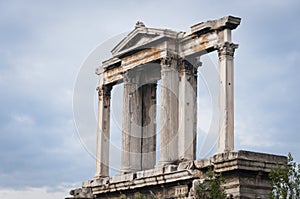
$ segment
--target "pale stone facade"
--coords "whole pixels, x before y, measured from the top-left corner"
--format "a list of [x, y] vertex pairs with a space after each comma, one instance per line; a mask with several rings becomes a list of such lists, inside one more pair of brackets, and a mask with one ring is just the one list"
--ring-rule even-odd
[[[139, 21], [134, 30], [127, 35], [112, 51], [113, 57], [102, 64], [97, 73], [101, 79], [98, 87], [99, 93], [107, 90], [105, 96], [109, 96], [109, 92], [114, 85], [124, 83], [123, 107], [122, 158], [121, 172], [126, 173], [148, 169], [173, 163], [184, 160], [194, 160], [196, 153], [197, 103], [197, 68], [200, 64], [200, 56], [217, 49], [219, 55], [220, 107], [218, 152], [225, 152], [234, 150], [233, 114], [234, 110], [233, 93], [233, 61], [234, 51], [237, 46], [231, 42], [231, 31], [241, 23], [239, 18], [229, 16], [220, 19], [197, 24], [193, 26], [186, 32], [177, 32], [166, 29], [149, 28]], [[108, 176], [107, 170], [109, 154], [101, 151], [109, 151], [109, 110], [109, 97], [103, 97], [99, 95], [99, 124], [97, 150], [97, 169], [95, 178]], [[156, 165], [156, 128], [155, 121], [157, 111], [161, 112], [160, 147], [160, 159]], [[161, 105], [160, 110], [154, 110], [156, 106], [156, 85], [158, 80], [161, 80]]]
[[[72, 191], [71, 194], [76, 198], [119, 198], [123, 196], [131, 199], [139, 192], [149, 196], [154, 195], [159, 198], [195, 198], [195, 185], [200, 179], [204, 179], [203, 172], [211, 165], [217, 173], [223, 172], [226, 178], [225, 188], [228, 194], [232, 194], [236, 198], [266, 198], [269, 192], [270, 183], [266, 175], [276, 162], [285, 163], [285, 157], [247, 152], [234, 152], [234, 84], [233, 80], [234, 66], [234, 52], [239, 45], [232, 43], [232, 30], [236, 29], [240, 23], [240, 18], [228, 16], [220, 19], [199, 23], [190, 27], [187, 32], [178, 32], [167, 29], [148, 28], [141, 22], [137, 23], [135, 29], [126, 36], [112, 51], [112, 58], [103, 62], [97, 70], [100, 80], [97, 88], [99, 93], [96, 162], [96, 173], [94, 179], [83, 183], [83, 187]], [[200, 56], [217, 50], [219, 61], [219, 121], [218, 154], [209, 159], [201, 160], [196, 160], [197, 109], [197, 69], [201, 65]], [[122, 124], [122, 141], [121, 168], [118, 175], [109, 177], [110, 109], [110, 93], [114, 86], [120, 83], [124, 84]], [[156, 116], [160, 112], [160, 149], [156, 148], [157, 131]], [[161, 81], [160, 110], [156, 110], [157, 93], [157, 83]], [[156, 163], [156, 151], [159, 151], [159, 161]], [[252, 181], [256, 179], [259, 184], [255, 187]], [[256, 188], [261, 192], [254, 192]]]

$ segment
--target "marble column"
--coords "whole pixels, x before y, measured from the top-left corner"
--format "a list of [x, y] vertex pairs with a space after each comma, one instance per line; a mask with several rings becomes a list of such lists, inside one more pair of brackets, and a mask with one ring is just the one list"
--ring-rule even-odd
[[139, 84], [140, 73], [135, 73], [131, 80], [132, 85], [132, 89], [130, 95], [130, 107], [129, 111], [130, 117], [130, 148], [129, 146], [130, 154], [130, 163], [131, 171], [138, 171], [142, 169], [142, 150], [141, 152], [142, 144], [142, 107], [142, 90]]
[[197, 67], [192, 64], [186, 60], [182, 60], [180, 63], [180, 70], [179, 75], [180, 73], [179, 90], [179, 127], [178, 138], [179, 136], [178, 145], [179, 160], [194, 160], [196, 156], [196, 149], [197, 115]]
[[95, 178], [104, 177], [110, 176], [109, 175], [109, 158], [110, 136], [110, 96], [111, 88], [113, 87], [104, 85], [98, 88], [98, 97], [99, 95], [98, 104], [98, 119], [97, 136], [96, 157], [96, 171]]
[[132, 171], [130, 164], [130, 147], [131, 141], [130, 143], [131, 135], [131, 116], [130, 118], [131, 112], [130, 114], [131, 106], [131, 97], [132, 97], [131, 93], [133, 85], [128, 76], [128, 71], [124, 76], [123, 102], [122, 124], [122, 144], [121, 149], [122, 147], [121, 156], [121, 173], [127, 173]]
[[142, 141], [141, 139], [142, 145], [142, 170], [150, 169], [154, 168], [156, 161], [156, 92], [157, 84], [155, 83], [152, 83], [144, 85], [141, 87], [142, 93]]
[[142, 79], [146, 74], [141, 71], [130, 71], [125, 74], [124, 79], [123, 113], [122, 149], [122, 158], [121, 173], [128, 173], [153, 168], [155, 164], [156, 158], [156, 93], [156, 83], [146, 83], [142, 84]]
[[229, 42], [225, 42], [218, 46], [219, 68], [219, 80], [220, 84], [219, 99], [219, 130], [218, 151], [219, 153], [226, 152], [234, 150], [234, 62], [233, 60], [234, 56], [234, 52], [238, 45]]
[[177, 59], [167, 57], [161, 60], [161, 103], [160, 126], [160, 158], [158, 166], [167, 164], [171, 164], [178, 159], [178, 88], [179, 76], [178, 72]]
[[139, 78], [144, 77], [140, 74], [137, 74], [133, 81], [133, 89], [131, 93], [130, 100], [131, 98], [130, 107], [131, 126], [130, 129], [130, 163], [131, 171], [136, 171], [150, 169], [154, 167], [156, 159], [156, 126], [155, 122], [156, 118], [156, 84], [149, 84], [141, 85]]

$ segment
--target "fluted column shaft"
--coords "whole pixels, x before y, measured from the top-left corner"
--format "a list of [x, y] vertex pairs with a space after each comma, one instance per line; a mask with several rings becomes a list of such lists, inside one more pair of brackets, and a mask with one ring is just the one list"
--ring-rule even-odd
[[234, 62], [233, 60], [234, 56], [234, 52], [238, 45], [229, 42], [225, 42], [218, 46], [219, 66], [219, 80], [220, 84], [219, 99], [219, 115], [220, 113], [219, 122], [219, 130], [218, 151], [219, 153], [226, 152], [234, 150]]
[[172, 58], [167, 57], [161, 61], [161, 103], [160, 126], [160, 156], [159, 165], [170, 164], [178, 159], [178, 88], [179, 76], [177, 66], [177, 60]]
[[122, 143], [122, 159], [121, 172], [126, 173], [153, 168], [156, 160], [156, 83], [148, 83], [142, 84], [141, 78], [148, 74], [132, 71], [125, 74], [124, 81], [123, 111], [123, 120]]
[[131, 93], [133, 85], [129, 78], [127, 73], [125, 74], [124, 75], [124, 81], [123, 98], [123, 102], [122, 123], [122, 144], [121, 149], [122, 147], [121, 156], [121, 172], [126, 173], [130, 172], [132, 171], [130, 163], [130, 147], [131, 141], [130, 143], [131, 135], [131, 119], [130, 115], [131, 109]]
[[142, 150], [141, 152], [142, 144], [141, 140], [142, 138], [142, 117], [141, 119], [142, 113], [142, 94], [141, 89], [139, 83], [139, 79], [140, 77], [138, 73], [131, 78], [131, 90], [132, 88], [129, 98], [130, 96], [130, 108], [129, 112], [130, 116], [130, 126], [131, 124], [130, 131], [130, 165], [131, 171], [138, 171], [142, 169]]
[[99, 87], [98, 90], [98, 119], [97, 136], [96, 157], [96, 171], [95, 178], [104, 177], [110, 176], [109, 175], [109, 158], [110, 136], [110, 96], [111, 88], [112, 87], [103, 85], [104, 86]]
[[179, 160], [194, 160], [196, 156], [196, 149], [197, 115], [197, 67], [185, 60], [180, 61], [180, 70], [179, 75], [180, 73], [179, 90], [179, 134], [178, 146], [179, 154]]
[[155, 83], [150, 83], [152, 84], [148, 84], [141, 87], [142, 93], [142, 127], [142, 170], [150, 169], [154, 168], [156, 161], [156, 92], [157, 84]]

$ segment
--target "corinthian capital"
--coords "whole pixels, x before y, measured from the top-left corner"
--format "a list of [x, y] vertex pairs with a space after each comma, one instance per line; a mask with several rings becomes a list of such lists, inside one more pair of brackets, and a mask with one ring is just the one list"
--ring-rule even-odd
[[178, 57], [175, 55], [169, 55], [163, 58], [161, 58], [161, 66], [166, 69], [168, 68], [172, 68], [176, 70], [178, 70], [178, 63], [177, 65]]
[[165, 58], [161, 58], [161, 65], [167, 66], [171, 66], [172, 62], [172, 59], [174, 58], [170, 57], [163, 57]]
[[233, 57], [234, 55], [235, 49], [239, 48], [238, 47], [238, 44], [231, 43], [227, 42], [217, 45], [217, 47], [216, 47], [218, 51], [219, 58], [223, 57], [224, 56], [229, 56]]
[[99, 100], [103, 100], [105, 98], [110, 98], [111, 94], [111, 90], [112, 88], [111, 86], [103, 85], [102, 86], [97, 88], [98, 92], [98, 94]]

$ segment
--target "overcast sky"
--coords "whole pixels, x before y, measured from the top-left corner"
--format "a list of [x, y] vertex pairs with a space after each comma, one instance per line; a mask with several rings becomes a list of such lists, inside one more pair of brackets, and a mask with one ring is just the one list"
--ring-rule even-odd
[[[109, 47], [124, 36], [119, 34], [133, 30], [136, 21], [143, 21], [146, 26], [172, 29], [178, 31], [187, 31], [190, 26], [199, 22], [231, 15], [241, 17], [243, 22], [233, 33], [233, 40], [240, 45], [235, 54], [235, 150], [248, 150], [285, 155], [290, 151], [298, 162], [300, 159], [300, 104], [300, 71], [299, 62], [300, 52], [299, 35], [300, 3], [296, 0], [276, 1], [272, 0], [232, 1], [126, 1], [46, 1], [29, 1], [0, 0], [0, 136], [0, 199], [14, 199], [63, 198], [71, 187], [79, 187], [82, 181], [93, 178], [95, 170], [95, 161], [93, 157], [95, 128], [95, 113], [84, 115], [84, 110], [92, 110], [96, 102], [79, 97], [85, 93], [79, 93], [80, 89], [95, 95], [96, 76], [94, 72]], [[119, 85], [113, 93], [112, 112], [112, 130], [117, 133], [120, 128], [120, 93], [122, 89]], [[209, 101], [205, 101], [205, 93], [199, 94], [204, 97], [199, 106], [203, 110], [199, 118], [203, 125], [198, 131], [206, 131], [211, 114]], [[118, 169], [120, 134], [113, 134], [113, 144], [117, 150], [112, 149], [113, 157], [111, 161], [116, 169]], [[78, 117], [80, 121], [87, 120], [93, 124], [87, 127], [81, 127], [89, 123], [78, 123], [77, 113], [82, 113], [83, 118]], [[214, 65], [216, 56], [212, 56], [211, 64]], [[73, 116], [73, 107], [79, 110]], [[90, 57], [93, 61], [85, 61]], [[89, 104], [87, 108], [81, 104]], [[208, 66], [210, 61], [204, 61]], [[198, 132], [200, 137], [204, 133]], [[85, 78], [91, 81], [85, 82]]]

